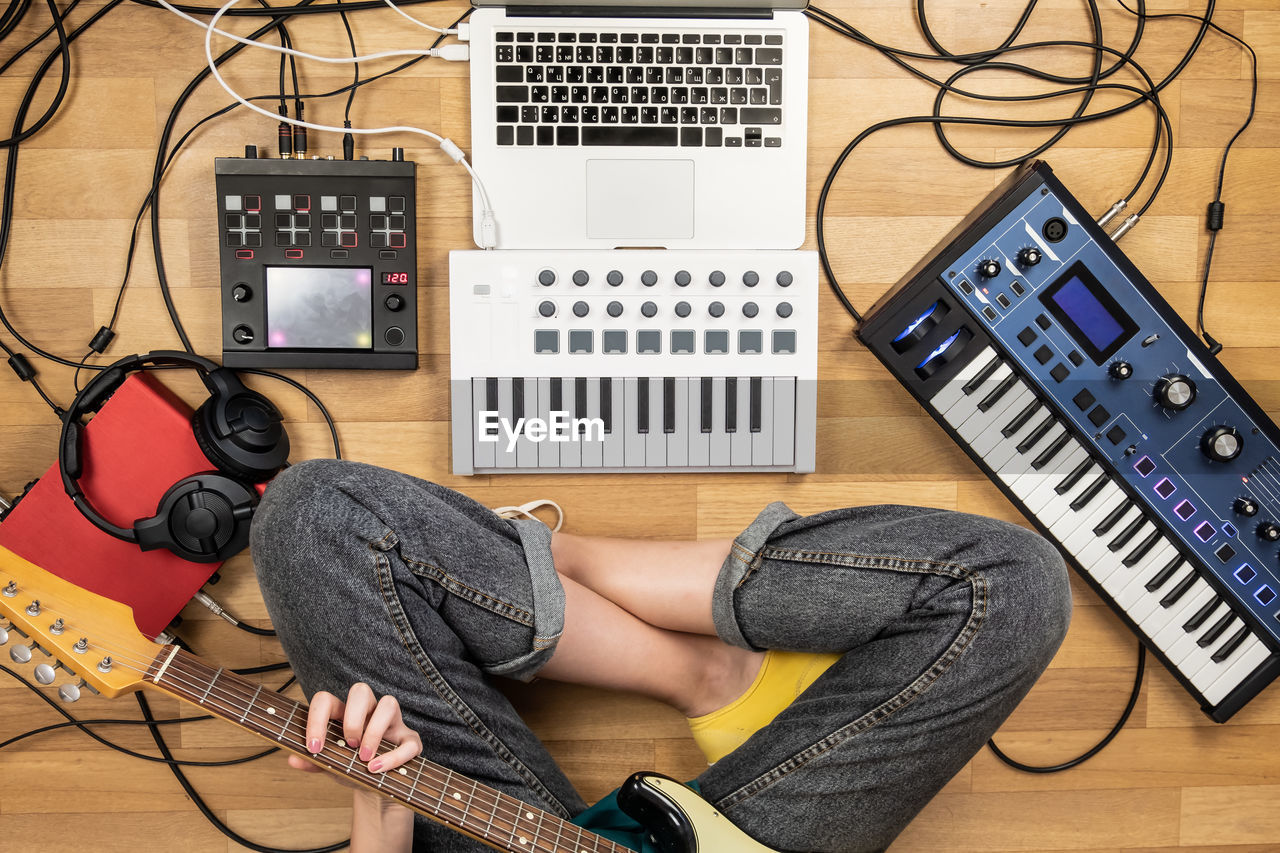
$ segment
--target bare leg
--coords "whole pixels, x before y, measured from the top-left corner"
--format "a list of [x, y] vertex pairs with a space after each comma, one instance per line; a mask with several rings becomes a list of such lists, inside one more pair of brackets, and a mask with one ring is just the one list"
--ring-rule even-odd
[[[539, 674], [548, 679], [637, 692], [668, 703], [689, 717], [703, 715], [726, 705], [746, 690], [758, 671], [762, 655], [728, 645], [716, 637], [669, 630], [650, 624], [566, 574], [560, 575], [566, 598], [564, 630], [553, 655]], [[659, 597], [665, 597], [665, 589], [655, 583], [650, 592], [661, 590]], [[707, 590], [708, 623], [710, 594]]]
[[712, 617], [712, 593], [717, 576], [731, 546], [730, 539], [671, 542], [588, 537], [556, 532], [552, 539], [552, 551], [557, 571], [612, 602], [644, 622], [674, 631], [716, 636]]

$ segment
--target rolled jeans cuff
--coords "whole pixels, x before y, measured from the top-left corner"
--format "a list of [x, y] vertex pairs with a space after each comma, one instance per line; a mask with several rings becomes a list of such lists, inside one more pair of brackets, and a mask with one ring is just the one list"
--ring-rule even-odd
[[565, 593], [554, 566], [551, 548], [551, 530], [542, 522], [530, 519], [507, 519], [520, 537], [530, 575], [533, 621], [533, 637], [531, 650], [522, 656], [485, 668], [489, 673], [527, 682], [531, 680], [552, 655], [564, 629]]
[[759, 652], [743, 635], [736, 616], [734, 604], [734, 592], [752, 570], [759, 564], [761, 550], [779, 526], [800, 517], [782, 502], [773, 502], [764, 508], [755, 519], [734, 541], [718, 575], [713, 592], [712, 615], [717, 634], [725, 643]]

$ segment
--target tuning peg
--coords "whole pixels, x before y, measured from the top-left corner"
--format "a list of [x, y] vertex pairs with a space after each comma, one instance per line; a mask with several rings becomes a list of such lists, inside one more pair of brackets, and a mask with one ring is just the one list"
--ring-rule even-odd
[[41, 608], [39, 600], [33, 600], [29, 606], [25, 610], [26, 614], [30, 616], [38, 616], [41, 612]]
[[65, 629], [65, 624], [63, 618], [57, 618], [50, 626], [50, 633], [54, 635], [60, 635], [64, 633]]
[[82, 637], [72, 646], [72, 651], [78, 654], [85, 654], [88, 649], [88, 642], [87, 637]]
[[82, 688], [95, 694], [99, 693], [82, 679], [78, 683], [74, 684], [70, 683], [62, 685], [58, 690], [58, 694], [60, 699], [67, 703], [74, 703], [80, 699]]
[[13, 628], [12, 623], [7, 622], [0, 626], [0, 645], [6, 644], [8, 640], [8, 631]]
[[49, 656], [49, 652], [40, 647], [36, 642], [29, 645], [21, 645], [13, 647], [10, 652], [10, 656], [13, 661], [20, 664], [25, 664], [30, 662], [33, 656], [33, 652], [37, 650]]
[[11, 580], [0, 592], [0, 593], [6, 597], [15, 597], [18, 591], [16, 581]]
[[34, 669], [34, 677], [37, 682], [43, 685], [48, 685], [53, 683], [56, 677], [55, 671], [62, 667], [61, 663], [55, 662], [52, 666], [44, 663], [37, 665]]

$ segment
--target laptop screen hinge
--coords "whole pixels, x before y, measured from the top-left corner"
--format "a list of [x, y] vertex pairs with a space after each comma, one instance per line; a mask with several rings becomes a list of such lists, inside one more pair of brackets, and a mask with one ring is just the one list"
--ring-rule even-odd
[[773, 16], [773, 10], [768, 8], [719, 8], [703, 7], [699, 8], [652, 6], [562, 6], [507, 6], [506, 10], [509, 17], [601, 17], [634, 18], [722, 19], [739, 19], [770, 20]]

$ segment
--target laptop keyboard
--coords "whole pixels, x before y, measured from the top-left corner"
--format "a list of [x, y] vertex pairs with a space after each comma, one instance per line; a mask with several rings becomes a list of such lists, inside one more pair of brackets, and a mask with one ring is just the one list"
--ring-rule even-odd
[[556, 147], [601, 146], [721, 147], [781, 147], [783, 37], [779, 34], [743, 33], [570, 32], [522, 30], [495, 31], [497, 142], [501, 146]]

